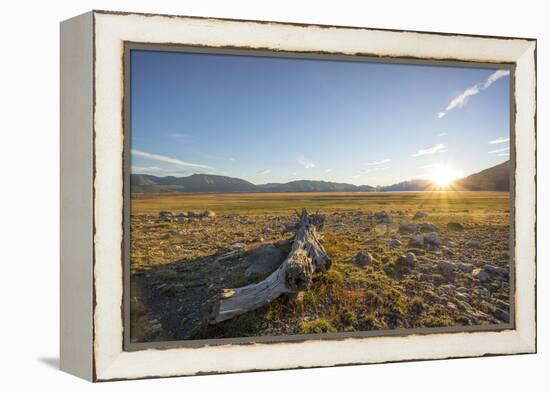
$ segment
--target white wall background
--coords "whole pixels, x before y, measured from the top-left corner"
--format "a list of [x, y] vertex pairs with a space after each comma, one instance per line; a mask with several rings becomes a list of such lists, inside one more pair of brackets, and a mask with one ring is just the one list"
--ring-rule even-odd
[[[36, 1], [18, 0], [3, 3], [0, 13], [1, 50], [0, 57], [0, 249], [0, 391], [19, 391], [23, 388], [70, 391], [160, 391], [232, 391], [291, 392], [302, 390], [321, 392], [381, 391], [468, 392], [548, 391], [550, 363], [548, 332], [548, 311], [547, 267], [550, 212], [544, 202], [550, 200], [548, 170], [550, 158], [544, 156], [550, 142], [543, 123], [548, 110], [549, 80], [545, 72], [550, 65], [550, 30], [545, 2], [528, 0], [516, 1], [469, 1], [454, 2], [434, 1], [318, 1], [281, 0], [257, 1], [235, 0], [228, 1], [200, 0], [172, 1], [168, 0]], [[108, 383], [92, 385], [58, 371], [58, 184], [58, 144], [59, 22], [92, 9], [102, 9], [296, 22], [494, 35], [538, 37], [538, 220], [538, 313], [539, 355], [531, 355], [302, 370], [216, 376]]]

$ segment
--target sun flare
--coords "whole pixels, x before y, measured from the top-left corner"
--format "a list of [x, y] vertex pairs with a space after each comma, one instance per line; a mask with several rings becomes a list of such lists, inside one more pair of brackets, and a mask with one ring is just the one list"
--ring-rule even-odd
[[444, 188], [449, 186], [451, 183], [460, 178], [463, 177], [463, 172], [447, 166], [438, 166], [433, 168], [433, 169], [429, 175], [429, 180], [431, 180], [436, 186]]

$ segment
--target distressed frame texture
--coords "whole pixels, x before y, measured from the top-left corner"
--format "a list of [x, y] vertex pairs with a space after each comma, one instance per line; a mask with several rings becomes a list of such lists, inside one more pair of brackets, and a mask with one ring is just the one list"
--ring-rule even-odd
[[[62, 36], [62, 58], [74, 56], [75, 40], [91, 40], [93, 48], [76, 66], [80, 70], [93, 63], [80, 83], [62, 86], [62, 94], [75, 97], [79, 94], [92, 97], [92, 102], [70, 100], [62, 106], [62, 115], [78, 108], [87, 108], [93, 117], [91, 121], [68, 120], [66, 131], [77, 128], [81, 137], [90, 141], [91, 147], [84, 155], [91, 167], [81, 169], [93, 190], [91, 204], [74, 216], [66, 217], [67, 225], [81, 218], [93, 222], [93, 233], [82, 233], [83, 242], [91, 246], [81, 258], [75, 249], [62, 260], [62, 289], [70, 290], [63, 267], [73, 263], [79, 267], [75, 274], [88, 285], [76, 288], [72, 294], [75, 300], [65, 304], [62, 296], [62, 368], [88, 379], [99, 381], [125, 379], [344, 365], [536, 352], [536, 158], [536, 39], [490, 37], [279, 23], [94, 11], [63, 23], [84, 30], [84, 38], [71, 31]], [[124, 99], [124, 53], [127, 43], [216, 48], [222, 50], [258, 50], [284, 54], [356, 56], [387, 60], [470, 62], [508, 65], [514, 69], [513, 151], [515, 157], [514, 230], [515, 287], [513, 324], [503, 331], [440, 332], [394, 336], [334, 338], [330, 340], [315, 338], [300, 342], [255, 343], [246, 345], [230, 343], [159, 349], [147, 348], [129, 348], [124, 345], [124, 258], [125, 252], [124, 209], [125, 178]], [[63, 335], [81, 317], [94, 322], [82, 325], [66, 340]], [[67, 187], [64, 195], [62, 183], [62, 197], [76, 198], [79, 194]], [[61, 165], [69, 167], [79, 157], [68, 157]], [[63, 367], [64, 359], [70, 359], [73, 366]], [[62, 237], [62, 248], [72, 249]], [[87, 350], [74, 348], [84, 342]]]

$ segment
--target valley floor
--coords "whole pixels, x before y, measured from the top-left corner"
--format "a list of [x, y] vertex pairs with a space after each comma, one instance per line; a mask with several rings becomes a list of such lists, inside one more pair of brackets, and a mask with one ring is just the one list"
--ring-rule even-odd
[[[457, 326], [502, 324], [510, 321], [510, 214], [508, 193], [441, 191], [436, 192], [372, 193], [216, 194], [133, 195], [131, 211], [131, 340], [135, 342], [281, 335]], [[288, 244], [280, 241], [291, 236], [283, 230], [297, 220], [294, 211], [302, 208], [318, 211], [326, 216], [323, 244], [333, 263], [329, 271], [315, 275], [313, 285], [293, 302], [281, 297], [265, 307], [216, 325], [205, 324], [208, 311], [222, 289], [242, 286], [264, 279], [270, 271], [250, 271], [250, 251], [260, 244], [271, 244], [282, 253], [288, 252]]]

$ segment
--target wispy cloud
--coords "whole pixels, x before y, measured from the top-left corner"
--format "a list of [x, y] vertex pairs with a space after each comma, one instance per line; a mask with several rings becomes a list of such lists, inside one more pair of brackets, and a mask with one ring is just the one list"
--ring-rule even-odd
[[509, 70], [498, 70], [490, 75], [486, 81], [467, 88], [461, 93], [454, 97], [449, 103], [445, 109], [437, 114], [437, 117], [440, 118], [444, 117], [449, 111], [455, 108], [460, 108], [464, 106], [467, 102], [469, 98], [477, 94], [491, 86], [496, 81], [501, 78], [509, 75]]
[[439, 137], [443, 137], [447, 135], [447, 133], [445, 132], [440, 133], [438, 135]]
[[497, 144], [509, 142], [510, 139], [507, 137], [499, 137], [495, 139], [488, 142], [490, 144]]
[[205, 165], [192, 163], [184, 161], [174, 158], [162, 155], [151, 153], [146, 152], [138, 150], [132, 149], [131, 152], [134, 156], [168, 163], [182, 167], [191, 168], [213, 169], [212, 167]]
[[269, 169], [264, 169], [266, 170], [259, 171], [258, 174], [264, 175], [272, 173], [271, 172], [271, 170]]
[[228, 160], [233, 162], [236, 161], [235, 158], [231, 157], [229, 157]]
[[504, 147], [506, 148], [503, 148], [492, 150], [487, 153], [491, 154], [496, 154], [500, 153], [509, 152], [509, 147]]
[[430, 155], [436, 153], [441, 153], [447, 151], [446, 146], [440, 143], [423, 149], [418, 150], [415, 154], [412, 155], [412, 157], [417, 157], [425, 155]]
[[491, 85], [496, 81], [501, 78], [509, 75], [509, 70], [497, 70], [497, 71], [490, 75], [490, 76], [486, 81], [483, 86], [484, 89], [488, 88]]
[[329, 168], [324, 171], [325, 173], [329, 173], [333, 171], [333, 169], [331, 168]]
[[177, 132], [173, 133], [169, 133], [165, 135], [172, 138], [188, 139], [191, 138], [191, 135], [184, 133], [180, 133]]
[[315, 167], [315, 164], [311, 161], [303, 157], [302, 157], [297, 160], [300, 165], [304, 168], [306, 169], [310, 169]]
[[391, 161], [390, 159], [383, 159], [383, 160], [371, 162], [367, 163], [368, 166], [374, 166], [381, 165], [387, 163]]
[[361, 170], [361, 173], [368, 173], [373, 172], [390, 169], [392, 167], [390, 166], [377, 166], [379, 167], [374, 167]]
[[161, 177], [166, 176], [176, 176], [174, 177], [188, 176], [194, 173], [194, 171], [187, 169], [183, 169], [179, 171], [167, 170], [160, 167], [154, 166], [137, 166], [133, 165], [131, 169], [131, 173], [136, 174], [141, 174], [152, 175]]

